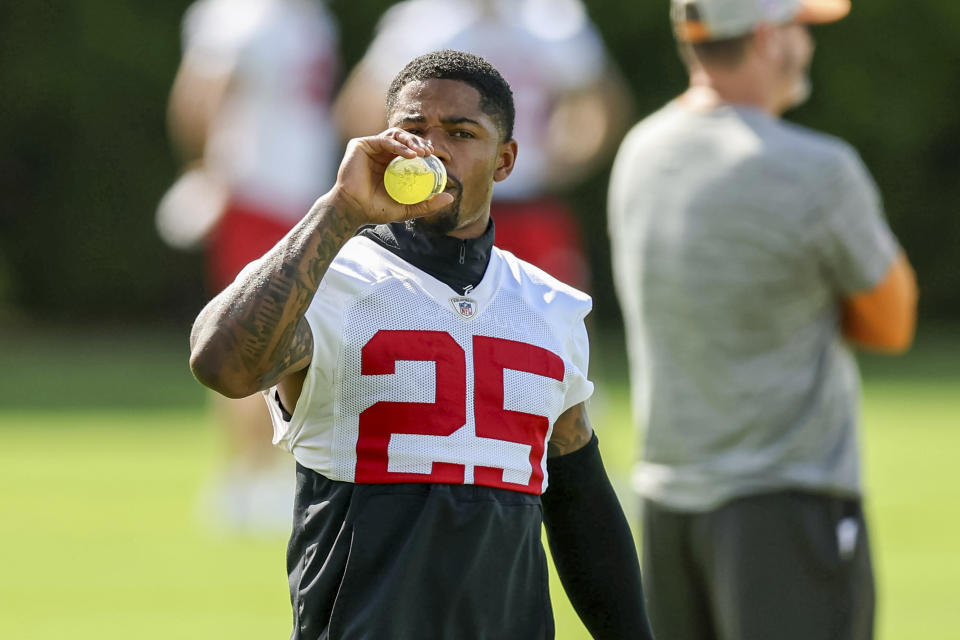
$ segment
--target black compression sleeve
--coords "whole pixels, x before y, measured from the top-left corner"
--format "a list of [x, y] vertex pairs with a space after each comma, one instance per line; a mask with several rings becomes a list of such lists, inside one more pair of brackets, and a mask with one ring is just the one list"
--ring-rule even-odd
[[646, 615], [638, 557], [632, 534], [620, 504], [606, 474], [599, 451], [596, 434], [586, 446], [570, 454], [547, 459], [549, 487], [542, 497], [544, 519], [549, 545], [559, 576], [571, 603], [589, 632], [596, 640], [652, 639]]

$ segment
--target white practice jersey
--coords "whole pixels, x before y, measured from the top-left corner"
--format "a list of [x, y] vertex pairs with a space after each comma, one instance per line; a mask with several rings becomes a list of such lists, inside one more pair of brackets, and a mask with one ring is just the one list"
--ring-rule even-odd
[[339, 71], [338, 34], [334, 21], [322, 3], [310, 0], [199, 0], [187, 11], [183, 26], [184, 56], [210, 76], [231, 78], [226, 100], [211, 124], [205, 162], [229, 187], [233, 195], [291, 222], [299, 219], [319, 194], [331, 185], [336, 173], [340, 143], [330, 106]]
[[594, 387], [587, 377], [589, 346], [583, 319], [591, 307], [591, 298], [496, 247], [480, 284], [464, 296], [370, 240], [358, 236], [347, 243], [328, 270], [306, 315], [313, 333], [314, 353], [299, 400], [289, 421], [284, 420], [273, 389], [264, 392], [272, 415], [276, 444], [291, 451], [299, 463], [333, 480], [360, 483], [431, 483], [478, 484], [540, 495], [547, 487], [546, 448], [555, 420], [567, 409], [589, 398]]

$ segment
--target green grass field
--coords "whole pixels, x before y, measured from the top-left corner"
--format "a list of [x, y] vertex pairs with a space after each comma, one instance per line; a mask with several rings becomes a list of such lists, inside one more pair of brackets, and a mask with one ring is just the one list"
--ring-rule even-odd
[[[67, 334], [53, 330], [0, 331], [0, 632], [0, 639], [248, 639], [287, 638], [289, 629], [283, 538], [245, 539], [219, 537], [197, 525], [196, 494], [218, 462], [217, 441], [206, 414], [204, 393], [186, 371], [186, 334], [131, 329]], [[865, 442], [868, 501], [879, 590], [879, 639], [884, 640], [960, 640], [960, 610], [955, 603], [960, 569], [960, 392], [960, 334], [941, 333], [920, 336], [915, 352], [903, 359], [865, 358]], [[594, 374], [601, 392], [590, 411], [602, 440], [605, 459], [630, 513], [635, 505], [626, 488], [633, 448], [621, 347], [610, 343], [596, 352]], [[559, 639], [571, 640], [587, 638], [555, 580], [553, 590]]]

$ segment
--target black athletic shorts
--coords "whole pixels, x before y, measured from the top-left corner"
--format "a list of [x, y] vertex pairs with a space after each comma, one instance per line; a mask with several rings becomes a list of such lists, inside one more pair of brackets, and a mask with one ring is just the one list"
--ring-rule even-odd
[[545, 553], [541, 541], [542, 510], [539, 496], [473, 485], [409, 484], [356, 484], [332, 481], [298, 464], [293, 534], [288, 545], [287, 561], [294, 627], [291, 640], [537, 640], [554, 638]]
[[866, 527], [859, 500], [799, 491], [783, 491], [735, 499], [714, 510], [702, 513], [672, 511], [647, 500], [643, 503], [643, 576], [649, 616], [655, 637], [674, 640], [868, 640], [873, 637], [874, 587]]

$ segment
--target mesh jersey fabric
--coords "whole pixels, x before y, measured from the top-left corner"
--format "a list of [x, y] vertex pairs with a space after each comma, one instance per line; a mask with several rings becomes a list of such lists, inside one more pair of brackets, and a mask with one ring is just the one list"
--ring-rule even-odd
[[583, 319], [592, 306], [589, 297], [496, 247], [480, 285], [463, 296], [366, 237], [355, 237], [345, 245], [326, 273], [306, 315], [314, 337], [314, 355], [290, 422], [283, 420], [271, 389], [264, 392], [274, 422], [274, 443], [291, 451], [300, 464], [334, 481], [366, 483], [426, 483], [475, 484], [540, 495], [547, 488], [546, 449], [554, 421], [563, 411], [589, 398], [594, 387], [587, 377], [589, 350]]

